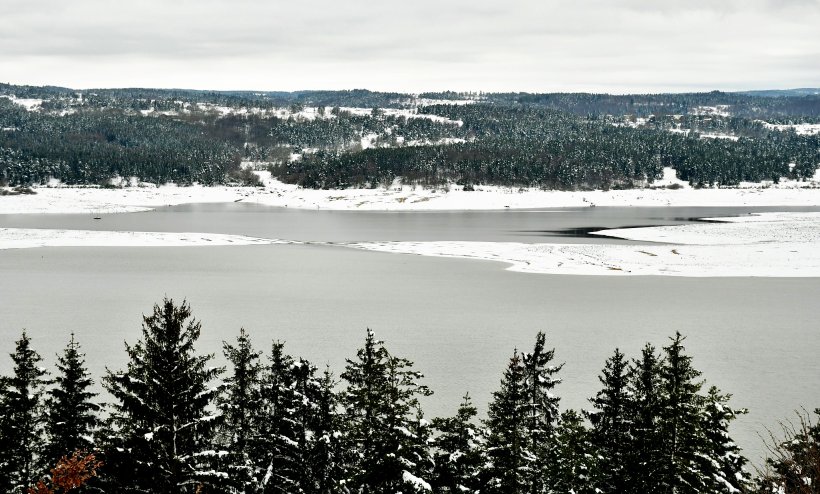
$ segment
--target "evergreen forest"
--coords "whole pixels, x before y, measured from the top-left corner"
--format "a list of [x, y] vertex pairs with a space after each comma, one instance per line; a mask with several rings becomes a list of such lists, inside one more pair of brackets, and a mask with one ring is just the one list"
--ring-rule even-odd
[[[265, 350], [255, 348], [244, 328], [222, 347], [228, 368], [214, 366], [214, 356], [196, 351], [202, 328], [187, 304], [165, 299], [143, 318], [141, 333], [126, 344], [127, 364], [98, 377], [89, 375], [80, 343], [71, 335], [54, 368], [47, 370], [24, 330], [11, 352], [12, 372], [0, 379], [0, 491], [6, 493], [433, 493], [816, 493], [820, 487], [820, 423], [806, 412], [780, 436], [772, 435], [771, 454], [762, 470], [752, 468], [730, 436], [731, 422], [746, 411], [733, 405], [729, 394], [706, 383], [685, 348], [685, 338], [677, 332], [660, 349], [648, 344], [630, 356], [615, 348], [599, 374], [600, 388], [585, 410], [561, 409], [562, 360], [543, 332], [536, 335], [531, 349], [513, 351], [505, 365], [499, 364], [499, 384], [482, 418], [467, 394], [451, 417], [425, 418], [423, 399], [433, 393], [412, 361], [392, 353], [368, 328], [359, 349], [338, 373], [289, 354], [283, 342], [273, 341]], [[96, 383], [102, 383], [106, 395], [98, 394]]]
[[396, 180], [428, 187], [492, 185], [567, 190], [649, 187], [670, 166], [681, 179], [699, 187], [731, 187], [743, 182], [777, 182], [783, 179], [805, 180], [814, 176], [820, 161], [820, 133], [795, 131], [801, 124], [820, 124], [820, 95], [808, 91], [626, 95], [571, 93], [425, 93], [417, 95], [366, 91], [230, 92], [151, 89], [98, 89], [79, 91], [67, 88], [0, 85], [0, 185], [19, 186], [44, 185], [55, 179], [65, 184], [106, 187], [139, 184], [257, 185], [258, 179], [249, 169], [268, 170], [281, 181], [309, 188], [387, 187]]

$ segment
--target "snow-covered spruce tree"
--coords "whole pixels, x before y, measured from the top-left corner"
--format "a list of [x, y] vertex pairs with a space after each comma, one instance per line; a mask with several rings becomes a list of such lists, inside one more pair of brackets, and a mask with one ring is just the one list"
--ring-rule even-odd
[[663, 348], [665, 355], [660, 371], [662, 382], [663, 395], [658, 426], [663, 443], [657, 480], [662, 492], [680, 494], [706, 492], [709, 481], [706, 474], [699, 467], [699, 457], [704, 453], [706, 441], [703, 430], [703, 410], [706, 400], [699, 394], [703, 382], [697, 380], [702, 374], [691, 366], [692, 358], [684, 353], [683, 337], [678, 331], [669, 345]]
[[343, 447], [344, 441], [342, 436], [343, 422], [344, 417], [340, 412], [339, 398], [335, 390], [336, 383], [330, 370], [327, 367], [319, 381], [318, 393], [315, 399], [314, 444], [308, 460], [315, 484], [315, 493], [320, 494], [335, 494], [347, 492], [343, 484], [346, 460], [346, 453]]
[[747, 413], [746, 409], [733, 409], [728, 405], [731, 395], [722, 395], [716, 387], [712, 386], [707, 393], [704, 414], [704, 432], [706, 441], [704, 454], [700, 457], [701, 469], [705, 474], [707, 481], [707, 491], [711, 493], [719, 493], [732, 494], [745, 491], [751, 486], [751, 475], [743, 468], [748, 461], [741, 454], [740, 449], [729, 435], [728, 429], [731, 422], [739, 415]]
[[207, 366], [214, 356], [196, 354], [194, 346], [201, 333], [200, 323], [193, 319], [189, 305], [184, 301], [178, 307], [171, 299], [165, 298], [162, 303], [154, 306], [152, 315], [143, 317], [142, 339], [132, 346], [125, 344], [129, 359], [126, 370], [107, 373], [103, 384], [116, 400], [112, 407], [112, 420], [114, 437], [110, 437], [104, 460], [107, 488], [113, 492], [189, 493], [210, 492], [224, 484], [227, 474], [215, 469], [214, 432], [217, 420], [214, 408], [219, 388], [208, 386], [223, 370]]
[[555, 430], [559, 415], [558, 404], [560, 399], [551, 392], [560, 381], [555, 376], [564, 365], [552, 365], [555, 349], [545, 350], [545, 333], [539, 332], [536, 337], [536, 342], [532, 353], [522, 354], [522, 362], [524, 369], [524, 385], [527, 403], [527, 435], [529, 443], [528, 449], [534, 458], [528, 480], [529, 490], [533, 494], [543, 492], [547, 489], [548, 481], [555, 463]]
[[469, 395], [465, 395], [454, 417], [433, 419], [433, 426], [439, 433], [433, 441], [435, 465], [432, 484], [435, 492], [446, 493], [476, 493], [480, 491], [479, 475], [481, 469], [485, 462], [483, 451], [483, 432], [474, 422], [477, 412], [471, 401]]
[[624, 492], [635, 492], [650, 493], [661, 492], [659, 480], [663, 443], [659, 425], [661, 418], [662, 396], [660, 373], [660, 362], [655, 348], [648, 344], [642, 349], [641, 357], [633, 362], [628, 388], [631, 398], [628, 404], [628, 416], [631, 423], [631, 444], [625, 460], [627, 488]]
[[556, 430], [556, 439], [555, 463], [550, 478], [550, 492], [559, 493], [590, 494], [602, 492], [596, 488], [599, 471], [598, 464], [599, 458], [594, 453], [594, 446], [592, 442], [592, 432], [585, 427], [583, 416], [574, 410], [567, 410], [562, 414]]
[[372, 330], [368, 329], [364, 347], [358, 350], [356, 359], [348, 359], [345, 371], [341, 376], [348, 384], [343, 399], [346, 415], [346, 427], [345, 436], [347, 448], [352, 454], [346, 483], [350, 491], [364, 493], [429, 491], [431, 459], [427, 442], [427, 426], [420, 416], [418, 396], [430, 396], [431, 390], [418, 382], [423, 376], [412, 369], [412, 362], [389, 354], [382, 341], [377, 341]]
[[43, 400], [46, 371], [38, 365], [41, 360], [39, 355], [31, 346], [31, 341], [24, 330], [20, 339], [16, 341], [15, 352], [11, 354], [13, 362], [13, 375], [3, 379], [4, 385], [0, 386], [1, 393], [0, 398], [0, 427], [0, 476], [5, 492], [22, 493], [39, 478], [41, 465], [39, 465], [43, 446], [44, 419]]
[[483, 471], [483, 492], [494, 494], [523, 494], [529, 492], [528, 482], [532, 474], [534, 456], [529, 449], [529, 439], [527, 435], [528, 415], [529, 410], [525, 385], [525, 374], [520, 355], [516, 349], [503, 375], [500, 389], [493, 393], [493, 399], [488, 408], [488, 417], [486, 421], [487, 435], [486, 448], [487, 462]]
[[225, 380], [224, 394], [219, 398], [219, 407], [222, 412], [223, 419], [220, 425], [220, 441], [229, 454], [225, 468], [231, 480], [231, 485], [239, 491], [248, 494], [256, 492], [260, 483], [251, 454], [253, 445], [258, 439], [258, 432], [260, 425], [265, 419], [262, 414], [264, 407], [261, 397], [261, 365], [259, 361], [261, 353], [254, 350], [249, 336], [242, 327], [235, 346], [223, 341], [223, 353], [232, 366], [232, 372]]
[[70, 456], [77, 451], [91, 453], [94, 446], [93, 435], [98, 425], [97, 414], [100, 408], [93, 400], [98, 395], [90, 390], [94, 382], [86, 368], [84, 356], [80, 351], [80, 345], [76, 342], [73, 333], [62, 355], [58, 357], [57, 369], [58, 373], [53, 381], [54, 386], [48, 391], [46, 428], [48, 440], [43, 457], [47, 465], [54, 465], [64, 456]]
[[285, 493], [299, 492], [300, 479], [303, 475], [302, 466], [298, 460], [299, 456], [295, 416], [296, 397], [293, 369], [294, 359], [284, 351], [284, 342], [277, 341], [272, 344], [268, 365], [265, 370], [262, 383], [263, 419], [259, 428], [259, 438], [254, 445], [252, 455], [257, 471], [257, 478], [261, 479], [260, 488], [264, 493], [280, 492]]
[[590, 401], [594, 409], [587, 414], [592, 425], [591, 435], [601, 473], [596, 486], [603, 493], [620, 493], [628, 491], [627, 468], [627, 458], [632, 448], [631, 421], [629, 415], [629, 402], [631, 398], [628, 386], [630, 378], [630, 369], [625, 355], [616, 349], [612, 357], [607, 360], [599, 380], [604, 387]]

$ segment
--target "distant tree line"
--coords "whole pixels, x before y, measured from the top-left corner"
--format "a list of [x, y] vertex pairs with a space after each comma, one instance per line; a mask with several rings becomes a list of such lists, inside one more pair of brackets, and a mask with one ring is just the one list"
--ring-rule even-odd
[[779, 181], [782, 176], [799, 179], [813, 176], [820, 161], [820, 135], [800, 136], [794, 133], [770, 131], [757, 124], [743, 129], [749, 135], [756, 131], [758, 137], [740, 136], [736, 139], [699, 139], [699, 133], [712, 128], [696, 126], [700, 120], [690, 118], [679, 123], [692, 125], [689, 133], [672, 133], [658, 122], [639, 128], [617, 125], [609, 118], [580, 118], [566, 113], [530, 106], [511, 107], [487, 104], [459, 105], [440, 105], [424, 107], [419, 111], [463, 122], [457, 133], [465, 142], [411, 147], [372, 148], [362, 151], [322, 152], [282, 165], [273, 172], [284, 181], [312, 188], [374, 187], [391, 183], [397, 176], [410, 183], [437, 185], [448, 183], [526, 186], [566, 190], [629, 188], [645, 185], [660, 177], [664, 167], [676, 168], [679, 178], [697, 186], [732, 186], [742, 182]]
[[431, 394], [410, 360], [394, 355], [368, 329], [364, 343], [337, 379], [329, 369], [321, 370], [303, 358], [291, 357], [277, 340], [266, 354], [254, 348], [245, 330], [222, 347], [230, 369], [215, 368], [212, 355], [197, 354], [195, 346], [202, 330], [187, 304], [165, 299], [144, 320], [141, 339], [126, 346], [128, 361], [124, 369], [108, 371], [102, 381], [112, 400], [104, 409], [99, 403], [78, 342], [71, 338], [51, 379], [25, 331], [14, 347], [12, 375], [0, 378], [0, 493], [51, 493], [51, 486], [67, 485], [88, 493], [422, 493], [657, 493], [818, 492], [820, 427], [807, 417], [775, 446], [766, 471], [755, 479], [745, 468], [747, 462], [729, 435], [729, 424], [744, 411], [729, 405], [729, 396], [705, 384], [683, 345], [684, 338], [678, 333], [659, 351], [647, 344], [633, 361], [616, 349], [599, 375], [600, 387], [586, 411], [560, 410], [558, 389], [562, 367], [540, 332], [531, 351], [513, 352], [483, 420], [477, 420], [477, 411], [467, 394], [453, 417], [425, 420], [420, 399]]
[[[29, 111], [0, 96], [0, 182], [12, 185], [43, 184], [53, 177], [69, 184], [105, 184], [118, 177], [136, 177], [145, 182], [192, 184], [254, 183], [253, 175], [239, 170], [241, 160], [267, 163], [276, 178], [310, 188], [377, 187], [400, 177], [406, 182], [436, 187], [450, 183], [540, 187], [546, 189], [575, 190], [644, 187], [659, 177], [664, 167], [675, 168], [679, 177], [695, 186], [734, 186], [742, 182], [778, 181], [782, 178], [803, 179], [813, 176], [820, 162], [820, 136], [769, 129], [762, 121], [791, 124], [820, 122], [820, 96], [800, 93], [777, 96], [721, 92], [681, 94], [633, 95], [494, 93], [481, 94], [444, 92], [413, 95], [364, 91], [232, 92], [145, 89], [100, 89], [81, 93], [65, 88], [0, 85], [0, 95], [44, 99], [39, 110]], [[468, 99], [473, 104], [417, 106], [425, 98], [441, 101]], [[348, 112], [347, 107], [370, 108], [367, 114]], [[403, 115], [386, 110], [403, 108]]]

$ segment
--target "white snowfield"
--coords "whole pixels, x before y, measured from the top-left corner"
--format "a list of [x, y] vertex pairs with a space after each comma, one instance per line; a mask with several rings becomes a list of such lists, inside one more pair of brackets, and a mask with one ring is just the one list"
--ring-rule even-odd
[[498, 261], [510, 264], [509, 270], [521, 272], [574, 275], [651, 275], [701, 277], [820, 277], [820, 213], [765, 213], [751, 216], [720, 219], [723, 223], [703, 223], [675, 226], [653, 227], [602, 231], [597, 234], [638, 240], [670, 243], [645, 245], [567, 244], [540, 244], [450, 241], [446, 242], [371, 242], [346, 244], [351, 247], [375, 251], [445, 257]]
[[[197, 186], [179, 187], [171, 185], [138, 187], [134, 186], [112, 189], [61, 187], [37, 187], [34, 194], [0, 196], [0, 214], [89, 213], [93, 214], [135, 212], [166, 206], [194, 203], [215, 203], [244, 202], [270, 206], [309, 209], [401, 211], [426, 210], [487, 210], [607, 206], [820, 206], [820, 171], [811, 181], [799, 182], [785, 180], [778, 184], [745, 184], [741, 187], [726, 189], [695, 189], [676, 178], [674, 169], [666, 169], [663, 178], [644, 189], [597, 191], [551, 191], [534, 188], [515, 188], [496, 186], [476, 186], [474, 191], [464, 191], [461, 186], [453, 185], [446, 188], [429, 189], [403, 184], [397, 180], [388, 188], [323, 190], [306, 189], [278, 181], [265, 171], [256, 171], [263, 183], [262, 187]], [[664, 187], [672, 185], [680, 188], [673, 190]]]
[[166, 247], [189, 246], [218, 246], [272, 244], [291, 243], [283, 241], [235, 235], [200, 233], [139, 232], [43, 229], [0, 228], [0, 249], [16, 249], [42, 247]]

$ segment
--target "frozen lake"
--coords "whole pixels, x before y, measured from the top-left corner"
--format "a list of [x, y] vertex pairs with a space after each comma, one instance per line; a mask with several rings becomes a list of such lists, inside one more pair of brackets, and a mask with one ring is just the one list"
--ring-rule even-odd
[[[598, 389], [597, 374], [615, 347], [634, 357], [647, 340], [660, 348], [677, 329], [687, 336], [686, 346], [707, 381], [734, 395], [733, 405], [748, 407], [752, 412], [738, 421], [734, 434], [751, 458], [760, 455], [759, 433], [792, 415], [793, 409], [820, 407], [816, 394], [820, 381], [820, 335], [816, 315], [820, 278], [710, 278], [563, 276], [509, 272], [499, 263], [369, 252], [324, 245], [253, 245], [217, 247], [83, 247], [42, 248], [0, 251], [0, 352], [7, 355], [24, 327], [50, 368], [73, 330], [87, 354], [90, 369], [98, 379], [106, 367], [119, 368], [125, 363], [124, 341], [137, 341], [142, 315], [165, 295], [178, 299], [187, 298], [204, 328], [199, 350], [221, 354], [221, 341], [233, 339], [242, 325], [250, 332], [259, 348], [267, 349], [272, 339], [286, 340], [289, 351], [341, 372], [346, 357], [353, 356], [370, 326], [394, 354], [411, 358], [436, 393], [424, 403], [427, 416], [452, 414], [466, 391], [483, 410], [514, 347], [529, 349], [538, 330], [545, 330], [560, 362], [566, 362], [558, 392], [563, 407], [582, 408]], [[626, 242], [585, 237], [587, 230], [686, 223], [697, 217], [728, 216], [756, 211], [804, 211], [818, 208], [595, 208], [538, 211], [380, 213], [313, 211], [268, 208], [238, 203], [225, 205], [188, 205], [142, 213], [107, 215], [97, 222], [87, 215], [0, 215], [0, 227], [222, 233], [307, 241], [339, 242], [377, 240], [465, 240], [535, 242]], [[2, 357], [0, 371], [9, 372], [9, 358]]]

